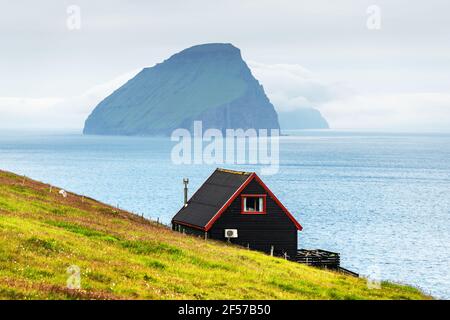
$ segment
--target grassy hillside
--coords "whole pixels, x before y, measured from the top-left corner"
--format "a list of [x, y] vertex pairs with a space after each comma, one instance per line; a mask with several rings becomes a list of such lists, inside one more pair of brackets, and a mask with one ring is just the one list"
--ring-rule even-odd
[[[199, 299], [420, 299], [427, 298], [413, 288], [386, 283], [382, 283], [382, 289], [368, 289], [365, 280], [319, 270], [218, 242], [204, 240], [172, 232], [166, 228], [131, 214], [83, 197], [72, 194], [65, 198], [58, 194], [59, 189], [40, 183], [9, 173], [0, 171], [0, 299], [184, 299], [188, 298]], [[77, 265], [81, 271], [81, 290], [67, 289], [67, 267]]]

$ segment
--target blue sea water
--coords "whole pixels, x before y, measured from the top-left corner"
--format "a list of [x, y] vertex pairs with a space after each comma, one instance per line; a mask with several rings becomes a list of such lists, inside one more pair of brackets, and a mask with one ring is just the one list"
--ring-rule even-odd
[[[299, 245], [303, 248], [319, 248], [340, 252], [343, 266], [364, 275], [413, 285], [438, 298], [450, 298], [450, 134], [420, 134], [320, 131], [299, 131], [280, 138], [280, 166], [279, 174], [262, 177], [265, 182], [305, 228], [299, 235]], [[196, 165], [174, 165], [170, 159], [170, 152], [175, 143], [163, 138], [83, 136], [77, 133], [0, 132], [0, 168], [53, 184], [74, 192], [87, 195], [107, 203], [169, 223], [172, 216], [181, 206], [183, 199], [182, 177], [189, 177], [191, 193], [197, 189], [216, 166]], [[250, 171], [258, 168], [248, 165], [228, 167]]]

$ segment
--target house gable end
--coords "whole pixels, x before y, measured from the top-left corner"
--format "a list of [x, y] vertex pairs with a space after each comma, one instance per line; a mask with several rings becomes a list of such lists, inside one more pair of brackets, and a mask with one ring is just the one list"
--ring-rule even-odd
[[[233, 218], [238, 220], [247, 219], [247, 221], [252, 221], [258, 218], [249, 218], [248, 215], [241, 215], [242, 201], [241, 196], [246, 194], [265, 195], [266, 199], [267, 212], [270, 214], [280, 213], [284, 213], [285, 216], [277, 214], [277, 222], [283, 224], [280, 220], [286, 220], [283, 218], [287, 217], [289, 221], [287, 222], [293, 224], [297, 230], [302, 230], [302, 227], [269, 189], [254, 172], [226, 203], [207, 224], [205, 228], [206, 231], [210, 230], [218, 219], [226, 212], [232, 212], [236, 213], [236, 210], [239, 210], [239, 216], [233, 213]], [[228, 210], [232, 205], [232, 211]], [[272, 216], [267, 219], [271, 220]]]

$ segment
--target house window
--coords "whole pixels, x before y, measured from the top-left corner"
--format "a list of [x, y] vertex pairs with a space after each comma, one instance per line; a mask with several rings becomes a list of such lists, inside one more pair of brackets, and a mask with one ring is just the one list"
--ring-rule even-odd
[[242, 195], [241, 198], [242, 206], [241, 213], [244, 214], [265, 214], [266, 212], [266, 195]]

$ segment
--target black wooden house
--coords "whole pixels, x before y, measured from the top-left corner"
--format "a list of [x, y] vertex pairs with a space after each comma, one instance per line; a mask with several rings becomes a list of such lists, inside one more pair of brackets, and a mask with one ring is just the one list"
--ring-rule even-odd
[[254, 172], [243, 172], [220, 169], [216, 169], [213, 173], [172, 219], [172, 228], [177, 231], [218, 240], [228, 241], [239, 245], [279, 256], [286, 255], [291, 258], [296, 257], [298, 245], [297, 232], [303, 228], [270, 190]]

